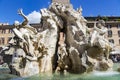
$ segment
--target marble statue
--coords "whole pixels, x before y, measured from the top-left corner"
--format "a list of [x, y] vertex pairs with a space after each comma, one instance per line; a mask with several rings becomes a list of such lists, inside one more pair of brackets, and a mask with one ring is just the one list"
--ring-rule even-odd
[[96, 23], [95, 21], [94, 25], [94, 29], [91, 39], [91, 45], [94, 45], [93, 42], [98, 41], [101, 47], [104, 48], [105, 48], [105, 44], [107, 41], [105, 38], [105, 33], [107, 32], [107, 28], [103, 27], [105, 26], [105, 22], [102, 20], [101, 20]]
[[[52, 3], [47, 10], [46, 8], [40, 10], [41, 18], [40, 26], [41, 25], [40, 31], [38, 31], [33, 27], [29, 25], [29, 21], [27, 17], [23, 12], [22, 9], [18, 9], [18, 14], [24, 18], [24, 22], [20, 23], [17, 21], [15, 21], [14, 28], [13, 27], [14, 36], [6, 47], [1, 50], [0, 55], [0, 61], [3, 62], [3, 61], [7, 63], [11, 71], [11, 73], [20, 76], [31, 76], [37, 74], [47, 74], [51, 75], [53, 73], [58, 73], [62, 74], [67, 73], [75, 73], [79, 74], [92, 71], [95, 70], [105, 71], [112, 67], [112, 62], [109, 58], [109, 53], [112, 49], [112, 47], [105, 37], [105, 34], [107, 30], [104, 26], [105, 26], [105, 22], [102, 20], [96, 22], [94, 26], [94, 30], [92, 33], [90, 30], [86, 25], [87, 24], [87, 20], [82, 16], [82, 8], [76, 10], [71, 7], [68, 7], [63, 4], [56, 3]], [[9, 56], [9, 61], [5, 58]]]
[[[95, 45], [100, 47], [104, 50], [113, 48], [112, 47], [112, 46], [105, 37], [107, 32], [107, 28], [105, 28], [105, 22], [103, 20], [99, 20], [98, 22], [97, 20], [97, 24], [95, 21], [94, 26], [94, 30], [91, 37], [91, 46], [95, 46]], [[108, 54], [110, 53], [108, 52], [107, 56], [106, 54], [108, 60], [109, 56]]]

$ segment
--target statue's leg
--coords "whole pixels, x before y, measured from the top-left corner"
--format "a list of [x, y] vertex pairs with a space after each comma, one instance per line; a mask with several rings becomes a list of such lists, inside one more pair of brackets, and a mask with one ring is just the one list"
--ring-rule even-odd
[[95, 31], [94, 31], [91, 37], [91, 42], [90, 40], [91, 46], [93, 46], [95, 39], [96, 41], [97, 36], [97, 32]]
[[105, 45], [107, 46], [106, 49], [106, 60], [110, 59], [109, 58], [110, 50], [110, 46], [109, 45]]

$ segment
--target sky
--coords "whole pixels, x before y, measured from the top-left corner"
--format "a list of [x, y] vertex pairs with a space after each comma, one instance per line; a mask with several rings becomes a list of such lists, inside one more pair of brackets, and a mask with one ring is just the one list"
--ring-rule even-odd
[[[29, 19], [30, 23], [36, 23], [40, 22], [40, 9], [44, 8], [48, 8], [49, 4], [50, 6], [51, 0], [0, 0], [0, 23], [6, 23], [8, 22], [10, 24], [14, 24], [14, 21], [17, 21], [22, 22], [23, 20], [23, 18], [17, 14], [17, 10], [21, 8], [22, 8], [24, 13]], [[75, 9], [79, 8], [81, 6], [83, 9], [83, 16], [99, 16], [97, 15], [106, 16], [120, 16], [120, 0], [70, 0], [70, 1], [74, 8]]]

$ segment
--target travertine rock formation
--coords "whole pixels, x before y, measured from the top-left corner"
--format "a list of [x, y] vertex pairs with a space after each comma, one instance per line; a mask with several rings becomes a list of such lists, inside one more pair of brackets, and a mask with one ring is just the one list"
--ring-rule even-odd
[[[3, 62], [7, 62], [11, 70], [11, 73], [14, 74], [21, 76], [29, 76], [40, 73], [51, 74], [54, 72], [58, 72], [62, 73], [62, 74], [66, 72], [73, 73], [80, 73], [89, 72], [93, 70], [98, 70], [102, 71], [106, 70], [111, 67], [112, 67], [112, 62], [108, 59], [109, 53], [112, 48], [108, 41], [104, 38], [104, 35], [105, 31], [103, 31], [104, 25], [101, 25], [105, 22], [98, 21], [95, 25], [94, 28], [94, 32], [90, 32], [90, 31], [86, 25], [87, 22], [82, 15], [82, 8], [75, 10], [71, 7], [67, 7], [62, 4], [54, 3], [52, 3], [49, 8], [50, 9], [41, 9], [40, 14], [41, 12], [41, 20], [40, 24], [42, 25], [40, 32], [37, 32], [37, 30], [28, 24], [28, 20], [26, 16], [23, 14], [22, 10], [19, 10], [18, 14], [25, 18], [25, 20], [22, 24], [16, 23], [15, 22], [15, 27], [13, 31], [15, 35], [11, 41], [10, 41], [8, 46], [1, 51], [1, 55], [5, 60], [5, 57], [9, 55], [11, 60]], [[98, 36], [97, 38], [93, 35], [97, 34]], [[91, 34], [88, 33], [93, 33], [91, 37]], [[101, 45], [101, 41], [102, 43], [104, 45]]]

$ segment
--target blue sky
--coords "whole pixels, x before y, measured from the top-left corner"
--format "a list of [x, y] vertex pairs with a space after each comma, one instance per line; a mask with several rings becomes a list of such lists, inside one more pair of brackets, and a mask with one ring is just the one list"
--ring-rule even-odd
[[[31, 14], [34, 11], [39, 12], [40, 10], [40, 9], [44, 8], [48, 8], [49, 3], [50, 5], [51, 0], [0, 0], [0, 22], [4, 23], [5, 22], [9, 22], [7, 23], [13, 24], [15, 20], [17, 20], [21, 22], [23, 19], [22, 17], [17, 14], [17, 10], [20, 8], [22, 8], [24, 13], [27, 15]], [[82, 6], [83, 10], [83, 16], [95, 16], [99, 15], [106, 16], [120, 16], [120, 0], [71, 0], [71, 4], [73, 4], [73, 6], [75, 9], [81, 6]]]

